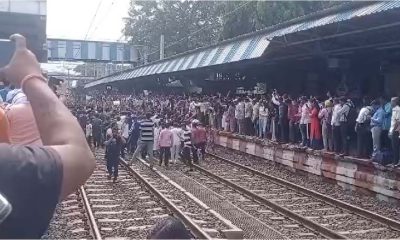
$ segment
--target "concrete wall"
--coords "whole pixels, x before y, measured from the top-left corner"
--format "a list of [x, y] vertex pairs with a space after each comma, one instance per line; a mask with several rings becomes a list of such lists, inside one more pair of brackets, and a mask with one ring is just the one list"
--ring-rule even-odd
[[368, 160], [359, 159], [348, 157], [342, 158], [333, 154], [316, 151], [291, 148], [285, 147], [281, 145], [269, 143], [265, 143], [261, 141], [235, 135], [230, 133], [221, 132], [215, 134], [215, 144], [243, 152], [288, 166], [294, 169], [303, 171], [333, 180], [338, 184], [346, 188], [353, 190], [368, 190], [368, 192], [377, 195], [380, 199], [389, 200], [390, 198], [400, 199], [400, 171], [396, 170], [390, 170], [380, 166], [375, 166]]

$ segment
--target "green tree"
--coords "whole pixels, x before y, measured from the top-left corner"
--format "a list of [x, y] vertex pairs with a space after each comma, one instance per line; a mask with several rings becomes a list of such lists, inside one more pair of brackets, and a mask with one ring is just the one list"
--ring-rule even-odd
[[159, 53], [160, 35], [165, 35], [165, 56], [171, 56], [192, 49], [209, 45], [216, 42], [234, 37], [251, 32], [307, 14], [326, 8], [339, 3], [330, 1], [218, 1], [198, 1], [182, 0], [178, 1], [160, 0], [151, 1], [133, 0], [131, 4], [124, 31], [125, 35], [130, 37], [132, 44], [137, 45], [143, 45], [147, 47], [150, 54], [149, 59], [154, 60], [158, 59]]
[[205, 1], [168, 1], [158, 0], [156, 1], [133, 1], [130, 8], [129, 15], [125, 28], [125, 35], [131, 37], [131, 42], [136, 45], [144, 45], [149, 47], [150, 55], [150, 59], [157, 59], [159, 49], [160, 37], [163, 33], [165, 37], [165, 55], [169, 56], [195, 48], [202, 46], [208, 45], [218, 40], [219, 34], [222, 24], [221, 20], [216, 17], [216, 12], [220, 11], [215, 2]]

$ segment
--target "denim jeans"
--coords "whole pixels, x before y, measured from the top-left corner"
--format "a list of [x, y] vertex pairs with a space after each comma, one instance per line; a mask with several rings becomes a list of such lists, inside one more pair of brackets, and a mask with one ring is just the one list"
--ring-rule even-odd
[[154, 142], [152, 141], [140, 141], [134, 153], [131, 161], [132, 161], [137, 158], [138, 155], [141, 154], [142, 150], [145, 148], [147, 148], [147, 153], [149, 156], [149, 163], [150, 165], [154, 165], [154, 161], [153, 150]]

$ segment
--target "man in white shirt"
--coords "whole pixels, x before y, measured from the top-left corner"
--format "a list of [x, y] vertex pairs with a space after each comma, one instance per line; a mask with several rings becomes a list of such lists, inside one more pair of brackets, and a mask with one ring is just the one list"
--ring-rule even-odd
[[182, 128], [179, 128], [178, 124], [175, 122], [171, 130], [173, 136], [173, 140], [171, 150], [171, 160], [172, 164], [176, 164], [176, 162], [179, 157], [181, 146], [180, 146], [184, 139], [183, 132]]
[[391, 137], [393, 154], [393, 163], [396, 167], [397, 166], [399, 165], [400, 151], [399, 131], [400, 129], [400, 113], [399, 98], [395, 97], [391, 99], [392, 111], [391, 123], [389, 131], [389, 136]]
[[[357, 134], [357, 157], [364, 158], [368, 157], [368, 151], [369, 129], [371, 116], [373, 112], [373, 108], [370, 106], [364, 106], [360, 111], [356, 120], [356, 125], [355, 130]], [[375, 101], [373, 104], [376, 105]]]
[[334, 105], [331, 122], [332, 130], [333, 144], [334, 152], [336, 153], [340, 153], [341, 149], [341, 145], [340, 130], [339, 111], [342, 107], [337, 98], [333, 100]]
[[245, 134], [244, 129], [245, 131], [245, 104], [243, 100], [241, 99], [239, 99], [239, 103], [236, 105], [235, 112], [235, 117], [237, 121], [238, 124], [239, 134], [243, 135]]
[[252, 125], [252, 121], [253, 105], [251, 102], [247, 97], [245, 100], [245, 130], [244, 130], [246, 135], [252, 135], [252, 129], [253, 129]]

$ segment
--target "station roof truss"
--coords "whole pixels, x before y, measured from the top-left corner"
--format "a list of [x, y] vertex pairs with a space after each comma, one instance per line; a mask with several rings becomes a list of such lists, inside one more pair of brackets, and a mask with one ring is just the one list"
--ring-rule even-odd
[[164, 59], [98, 79], [85, 85], [85, 88], [90, 88], [98, 85], [150, 76], [190, 70], [208, 67], [260, 58], [274, 39], [287, 36], [286, 35], [317, 28], [328, 25], [383, 12], [400, 7], [400, 1], [386, 1], [382, 2], [372, 2], [361, 4], [352, 4], [336, 7], [305, 16], [255, 32], [224, 41], [214, 45], [193, 50]]

